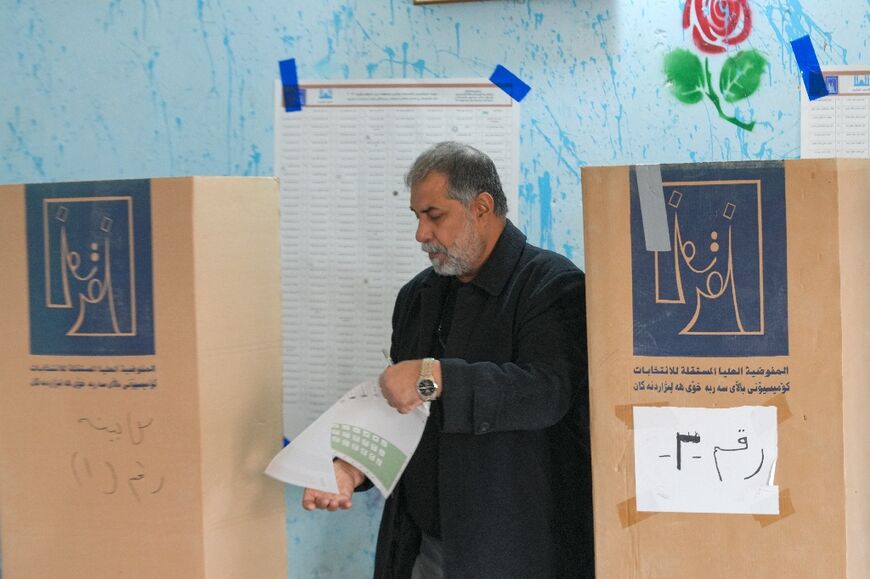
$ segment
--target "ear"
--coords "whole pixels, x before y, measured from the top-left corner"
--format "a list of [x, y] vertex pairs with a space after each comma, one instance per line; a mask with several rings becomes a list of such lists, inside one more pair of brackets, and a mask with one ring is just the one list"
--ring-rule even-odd
[[472, 204], [473, 213], [478, 219], [488, 215], [492, 215], [494, 210], [494, 199], [489, 192], [484, 191], [478, 194]]

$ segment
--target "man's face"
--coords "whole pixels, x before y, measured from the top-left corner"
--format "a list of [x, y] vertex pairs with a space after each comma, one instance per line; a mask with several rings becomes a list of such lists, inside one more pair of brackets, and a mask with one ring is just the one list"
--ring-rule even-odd
[[478, 268], [485, 244], [484, 240], [479, 235], [473, 213], [459, 201], [448, 197], [447, 178], [443, 173], [433, 171], [411, 189], [411, 208], [418, 220], [416, 239], [427, 254], [436, 274], [462, 277]]

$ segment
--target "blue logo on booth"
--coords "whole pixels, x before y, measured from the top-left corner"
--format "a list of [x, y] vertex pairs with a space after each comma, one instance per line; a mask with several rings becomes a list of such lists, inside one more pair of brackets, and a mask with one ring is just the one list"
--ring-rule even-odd
[[649, 356], [780, 356], [788, 354], [787, 267], [784, 171], [782, 163], [736, 164], [724, 168], [701, 165], [662, 165], [662, 203], [666, 215], [670, 247], [669, 251], [647, 251], [636, 174], [631, 172], [631, 231], [633, 299], [634, 354]]
[[39, 184], [26, 186], [31, 353], [37, 355], [154, 355], [154, 323], [153, 319], [150, 184], [148, 180]]

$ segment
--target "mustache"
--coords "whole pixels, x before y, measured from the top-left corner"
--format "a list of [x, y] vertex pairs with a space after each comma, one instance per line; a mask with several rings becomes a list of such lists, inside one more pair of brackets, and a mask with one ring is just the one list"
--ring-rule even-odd
[[448, 254], [448, 249], [444, 246], [433, 243], [421, 243], [421, 251], [428, 253], [441, 253]]

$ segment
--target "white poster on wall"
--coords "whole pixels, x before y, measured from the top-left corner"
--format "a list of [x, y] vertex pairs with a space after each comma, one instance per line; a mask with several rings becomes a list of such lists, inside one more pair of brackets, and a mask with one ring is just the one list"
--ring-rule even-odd
[[709, 513], [779, 514], [779, 491], [773, 482], [777, 457], [777, 409], [773, 406], [748, 406], [728, 408], [643, 407], [633, 407], [637, 511]]
[[849, 66], [833, 68], [824, 68], [822, 72], [829, 95], [810, 101], [805, 91], [801, 90], [801, 158], [830, 158], [834, 157], [857, 158], [870, 158], [870, 66]]
[[398, 289], [430, 263], [414, 239], [416, 225], [403, 177], [417, 155], [433, 143], [451, 139], [467, 143], [487, 153], [497, 166], [508, 201], [509, 214], [516, 222], [519, 174], [519, 104], [487, 80], [421, 80], [301, 82], [303, 110], [284, 112], [280, 82], [275, 85], [275, 173], [280, 177], [282, 242], [285, 436], [292, 439], [354, 385], [380, 372], [386, 363], [381, 350], [389, 347], [392, 309]]

